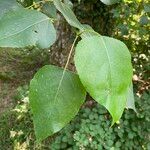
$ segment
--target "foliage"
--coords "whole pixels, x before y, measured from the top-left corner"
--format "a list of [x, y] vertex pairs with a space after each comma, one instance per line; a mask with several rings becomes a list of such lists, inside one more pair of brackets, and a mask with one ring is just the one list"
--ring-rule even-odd
[[[34, 10], [18, 9], [14, 11], [9, 11], [8, 13], [4, 14], [2, 18], [0, 20], [0, 36], [1, 34], [0, 42], [0, 46], [3, 47], [13, 47], [11, 48], [18, 47], [35, 46], [39, 47], [40, 48], [47, 48], [47, 47], [52, 45], [56, 39], [56, 35], [55, 30], [52, 23], [49, 21], [49, 17], [45, 16], [45, 15]], [[52, 35], [46, 38], [45, 38], [47, 35]], [[43, 28], [45, 29], [43, 32]], [[16, 21], [17, 23], [17, 24], [15, 23]]]
[[[0, 131], [1, 129], [0, 136], [0, 147], [4, 149], [4, 150], [11, 149], [17, 149], [21, 148], [22, 149], [26, 147], [18, 147], [21, 145], [18, 145], [21, 143], [27, 138], [29, 138], [31, 131], [33, 132], [33, 126], [31, 120], [30, 122], [28, 107], [28, 97], [27, 99], [28, 91], [28, 86], [23, 86], [25, 87], [20, 87], [18, 88], [18, 92], [14, 99], [15, 100], [17, 104], [15, 108], [14, 109], [4, 113], [1, 117], [0, 120]], [[18, 140], [19, 141], [21, 142], [18, 144]]]
[[[106, 107], [109, 111], [113, 118], [113, 123], [117, 122], [121, 116], [120, 116], [126, 106], [126, 102], [128, 90], [132, 76], [132, 67], [130, 63], [131, 60], [130, 55], [126, 46], [121, 42], [117, 40], [103, 36], [100, 37], [96, 36], [92, 36], [94, 37], [87, 38], [82, 40], [77, 44], [75, 56], [75, 65], [82, 83], [91, 96], [99, 103]], [[122, 60], [124, 60], [124, 64], [126, 67], [122, 67]], [[121, 54], [124, 53], [124, 55]], [[126, 76], [126, 78], [123, 77]], [[121, 52], [120, 50], [121, 47]], [[117, 111], [114, 110], [116, 109]]]
[[[59, 72], [51, 66], [40, 74], [40, 69], [36, 75], [35, 75], [30, 85], [30, 93], [29, 97], [33, 114], [33, 118], [37, 140], [42, 140], [48, 136], [60, 130], [68, 122], [69, 122], [79, 109], [83, 101], [83, 90], [80, 90], [81, 84], [79, 80], [73, 80], [66, 70], [74, 47], [78, 38], [81, 37], [82, 39], [77, 46], [75, 53], [75, 63], [80, 80], [87, 91], [98, 103], [106, 107], [112, 116], [113, 120], [113, 123], [118, 122], [128, 101], [134, 101], [133, 96], [127, 100], [128, 95], [133, 95], [129, 89], [132, 81], [132, 69], [130, 55], [126, 46], [119, 41], [112, 38], [102, 36], [93, 30], [92, 27], [80, 23], [73, 12], [70, 6], [67, 2], [62, 2], [59, 0], [53, 0], [53, 6], [48, 8], [51, 9], [55, 7], [59, 10], [70, 25], [78, 29], [77, 35], [71, 48], [66, 65], [65, 66], [64, 71]], [[31, 1], [21, 3], [25, 7], [30, 6], [26, 8], [21, 7], [13, 9], [11, 7], [7, 7], [5, 3], [2, 3], [1, 7], [6, 7], [6, 11], [2, 11], [2, 15], [0, 19], [0, 32], [1, 36], [0, 41], [0, 47], [17, 47], [36, 46], [40, 48], [47, 48], [55, 42], [56, 38], [56, 32], [53, 26], [53, 19], [49, 18], [47, 12], [44, 16], [44, 11], [32, 10], [38, 4], [44, 2], [38, 1], [35, 3]], [[113, 4], [119, 1], [115, 0], [100, 0], [106, 4]], [[47, 129], [42, 133], [39, 124], [42, 117], [43, 119], [42, 125]], [[86, 48], [88, 51], [84, 54], [77, 55], [78, 51]], [[56, 80], [51, 78], [50, 83], [47, 75], [54, 75], [56, 76]], [[76, 108], [71, 115], [67, 113], [71, 112], [68, 108], [72, 107]], [[85, 73], [80, 71], [85, 67], [89, 72]], [[42, 99], [46, 92], [50, 93], [47, 98]], [[54, 102], [58, 95], [62, 97], [58, 97], [58, 105]], [[58, 118], [54, 115], [59, 108]], [[85, 42], [80, 49], [79, 46], [83, 41]], [[77, 106], [73, 101], [80, 101]], [[71, 82], [74, 86], [70, 92]], [[103, 54], [105, 59], [99, 62], [99, 59], [103, 58]], [[94, 55], [90, 54], [90, 50], [93, 50]], [[47, 86], [42, 83], [47, 83], [52, 84]], [[73, 92], [77, 92], [77, 94], [74, 98]], [[108, 82], [103, 83], [104, 77]], [[19, 5], [15, 0], [14, 5]], [[82, 65], [81, 60], [82, 60], [86, 60]], [[70, 78], [65, 78], [66, 76], [70, 76]], [[89, 47], [85, 47], [87, 43]], [[94, 64], [98, 64], [96, 68]], [[102, 100], [98, 99], [102, 96]], [[124, 59], [123, 63], [120, 61]], [[41, 69], [44, 70], [45, 66]], [[101, 74], [100, 78], [97, 77]], [[91, 38], [93, 40], [87, 40]], [[66, 83], [62, 82], [66, 80]], [[131, 108], [133, 106], [127, 106]], [[53, 90], [49, 92], [52, 88]]]
[[[105, 109], [97, 105], [97, 106], [91, 109], [90, 108], [86, 108], [80, 111], [80, 113], [73, 122], [60, 133], [60, 136], [56, 137], [55, 141], [53, 142], [51, 146], [55, 149], [64, 149], [70, 147], [70, 149], [89, 149], [93, 150], [98, 149], [98, 150], [105, 149], [138, 149], [145, 149], [149, 149], [149, 137], [148, 139], [149, 128], [148, 130], [150, 115], [148, 114], [149, 108], [149, 100], [148, 102], [149, 93], [145, 92], [141, 99], [136, 98], [136, 104], [138, 111], [139, 112], [137, 116], [136, 115], [133, 111], [126, 110], [119, 124], [111, 128], [110, 127], [111, 122], [108, 120], [106, 121], [110, 116], [107, 114]], [[141, 105], [143, 102], [145, 103], [144, 108], [142, 105], [142, 110], [140, 109]], [[64, 145], [64, 148], [60, 148], [63, 147]], [[146, 110], [148, 111], [143, 111]], [[104, 114], [106, 115], [101, 115]]]
[[[133, 64], [133, 73], [136, 78], [135, 79], [137, 83], [135, 86], [137, 86], [141, 93], [146, 87], [146, 89], [150, 87], [149, 79], [150, 67], [150, 60], [149, 39], [150, 38], [149, 31], [149, 26], [150, 4], [148, 0], [143, 0], [145, 1], [138, 0], [132, 1], [124, 0], [125, 1], [120, 5], [114, 8], [111, 12], [113, 15], [115, 22], [116, 26], [114, 27], [113, 36], [120, 39], [126, 43], [131, 52]], [[141, 21], [141, 18], [145, 17], [147, 21], [143, 24]]]
[[148, 49], [149, 33], [148, 35], [149, 29], [149, 25], [150, 5], [148, 0], [140, 1], [142, 0], [128, 1], [123, 0], [126, 1], [122, 3], [118, 6], [113, 9], [112, 9], [111, 13], [112, 13], [115, 20], [116, 27], [114, 29], [114, 36], [118, 38], [123, 40], [128, 46], [128, 47], [132, 52], [144, 53], [148, 53]]
[[[79, 79], [78, 75], [73, 73], [69, 71], [66, 71], [65, 77], [64, 77], [62, 82], [62, 75], [63, 71], [64, 70], [57, 67], [48, 65], [41, 68], [36, 74], [33, 80], [31, 81], [30, 86], [30, 92], [29, 97], [31, 98], [30, 103], [34, 116], [33, 116], [35, 128], [36, 133], [35, 131], [36, 136], [39, 140], [43, 139], [52, 134], [59, 131], [62, 128], [76, 115], [79, 110], [78, 110], [81, 106], [85, 100], [86, 94], [85, 90]], [[54, 77], [57, 76], [57, 79]], [[43, 126], [44, 124], [44, 128], [43, 130]], [[75, 82], [76, 84], [73, 83]], [[57, 86], [60, 85], [62, 86]]]
[[101, 106], [96, 103], [90, 108], [86, 106], [81, 109], [78, 114], [69, 125], [68, 125], [57, 134], [52, 137], [45, 140], [40, 145], [36, 143], [33, 129], [32, 114], [30, 113], [28, 97], [28, 86], [18, 87], [18, 94], [14, 97], [17, 103], [16, 107], [12, 110], [1, 116], [0, 121], [0, 129], [4, 132], [0, 132], [0, 146], [5, 150], [10, 149], [14, 149], [18, 150], [22, 149], [26, 150], [31, 149], [44, 150], [42, 149], [53, 150], [57, 150], [64, 149], [73, 150], [82, 148], [86, 150], [90, 149], [92, 150], [99, 149], [97, 150], [106, 149], [137, 149], [141, 150], [150, 148], [149, 130], [150, 114], [149, 115], [150, 107], [150, 100], [149, 102], [150, 91], [145, 91], [141, 98], [136, 97], [136, 106], [138, 114], [137, 114], [131, 110], [126, 110], [123, 115], [123, 116], [118, 125], [116, 125], [110, 128], [111, 123], [109, 114], [105, 108]]
[[[136, 97], [135, 100], [138, 114], [130, 110], [125, 110], [119, 124], [110, 128], [111, 123], [110, 120], [111, 117], [105, 109], [97, 104], [90, 108], [86, 107], [82, 107], [75, 119], [59, 133], [50, 138], [47, 139], [40, 144], [36, 144], [36, 139], [34, 135], [32, 118], [33, 118], [29, 105], [27, 86], [18, 88], [18, 93], [15, 97], [17, 105], [14, 109], [4, 114], [0, 118], [0, 149], [14, 149], [18, 150], [23, 149], [27, 150], [28, 149], [64, 149], [109, 149], [143, 149], [150, 150], [149, 136], [150, 131], [149, 128], [150, 117], [149, 113], [150, 111], [149, 102], [150, 92], [146, 90], [149, 86], [149, 59], [148, 42], [149, 38], [148, 31], [149, 26], [147, 20], [142, 15], [149, 17], [149, 5], [147, 0], [142, 1], [138, 0], [132, 1], [126, 0], [125, 2], [114, 6], [114, 10], [110, 12], [114, 15], [115, 24], [110, 24], [110, 27], [116, 26], [115, 27], [113, 36], [118, 38], [124, 41], [132, 52], [133, 65], [134, 69], [134, 74], [136, 74], [137, 78], [134, 82], [134, 87], [137, 87], [136, 94], [142, 97]], [[4, 63], [13, 62], [14, 66], [17, 63], [23, 68], [20, 72], [26, 67], [32, 68], [30, 70], [36, 70], [38, 64], [42, 65], [45, 58], [48, 59], [47, 56], [48, 51], [37, 49], [32, 49], [26, 50], [28, 49], [15, 50], [13, 54], [13, 58], [9, 57], [1, 57]], [[18, 78], [20, 74], [16, 73], [13, 77]], [[12, 78], [12, 76], [6, 72], [6, 75]], [[146, 24], [140, 24], [145, 20]], [[7, 95], [8, 91], [5, 91], [4, 94]], [[44, 6], [48, 3], [42, 3]], [[104, 14], [106, 19], [107, 13]], [[3, 97], [0, 93], [0, 98]], [[16, 5], [12, 8], [15, 9]], [[93, 14], [90, 13], [86, 16]], [[39, 9], [39, 5], [38, 7], [35, 9]], [[3, 73], [1, 77], [4, 77]], [[13, 68], [18, 71], [15, 67]], [[8, 50], [4, 52], [9, 52]]]

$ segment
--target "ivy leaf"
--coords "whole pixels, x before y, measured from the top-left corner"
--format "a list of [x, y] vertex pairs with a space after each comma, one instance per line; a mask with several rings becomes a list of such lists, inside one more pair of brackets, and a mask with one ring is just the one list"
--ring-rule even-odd
[[83, 103], [85, 100], [86, 93], [84, 88], [79, 79], [78, 75], [75, 74], [69, 71], [66, 71], [60, 87], [60, 81], [63, 73], [63, 69], [54, 66], [48, 65], [40, 69], [35, 75], [30, 84], [30, 91], [29, 95], [30, 103], [32, 110], [33, 114], [33, 118], [35, 129], [35, 133], [38, 141], [40, 141], [49, 136], [62, 129], [77, 113], [80, 107]]
[[75, 63], [77, 71], [81, 80], [81, 81], [89, 94], [98, 102], [102, 105], [106, 107], [112, 116], [113, 118], [113, 123], [117, 122], [120, 118], [126, 105], [128, 88], [131, 82], [132, 78], [132, 72], [131, 57], [127, 47], [126, 48], [125, 44], [118, 40], [111, 38], [103, 36], [92, 36], [94, 37], [85, 38], [80, 41], [77, 45], [75, 53]]
[[102, 2], [107, 5], [111, 5], [119, 2], [121, 0], [99, 0]]
[[17, 47], [36, 46], [40, 48], [47, 48], [53, 44], [55, 42], [56, 38], [56, 32], [52, 23], [49, 18], [45, 15], [39, 12], [34, 10], [20, 9], [19, 10], [11, 11], [10, 11], [3, 16], [0, 20], [0, 47], [13, 47], [13, 48]]
[[126, 107], [130, 109], [133, 109], [136, 113], [135, 103], [133, 91], [133, 85], [132, 83], [128, 89], [127, 102]]
[[0, 18], [6, 13], [12, 10], [15, 10], [18, 9], [23, 7], [18, 3], [17, 4], [16, 0], [0, 0]]

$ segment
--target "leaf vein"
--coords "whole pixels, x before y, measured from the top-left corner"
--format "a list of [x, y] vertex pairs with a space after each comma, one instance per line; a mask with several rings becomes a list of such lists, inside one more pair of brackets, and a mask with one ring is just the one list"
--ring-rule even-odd
[[43, 22], [47, 20], [49, 20], [49, 18], [45, 18], [47, 19], [44, 19], [33, 24], [28, 26], [25, 28], [15, 33], [8, 36], [6, 36], [0, 39], [0, 41], [11, 37], [16, 35], [26, 30], [35, 25]]

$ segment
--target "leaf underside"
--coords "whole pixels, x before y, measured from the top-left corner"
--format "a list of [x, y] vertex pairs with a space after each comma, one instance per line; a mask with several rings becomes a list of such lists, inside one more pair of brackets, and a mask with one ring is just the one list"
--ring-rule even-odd
[[107, 5], [110, 5], [118, 3], [120, 0], [99, 0], [102, 2]]
[[9, 12], [9, 11], [16, 10], [22, 8], [23, 8], [20, 4], [15, 1], [17, 0], [0, 0], [0, 18], [5, 14]]
[[10, 11], [3, 16], [0, 20], [0, 47], [9, 47], [16, 48], [30, 46], [36, 46], [40, 48], [47, 48], [53, 44], [55, 42], [56, 38], [56, 32], [52, 23], [49, 18], [45, 15], [37, 11], [33, 10], [22, 9], [18, 9], [14, 11]]

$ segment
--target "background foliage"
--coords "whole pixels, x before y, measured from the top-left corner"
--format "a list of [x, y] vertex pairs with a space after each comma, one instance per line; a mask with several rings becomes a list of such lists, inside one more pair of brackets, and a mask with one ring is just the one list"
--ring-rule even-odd
[[149, 127], [150, 123], [150, 117], [149, 113], [150, 109], [150, 102], [149, 100], [150, 90], [144, 92], [141, 98], [136, 97], [136, 102], [137, 114], [131, 110], [126, 110], [123, 116], [118, 124], [110, 128], [111, 123], [109, 114], [106, 109], [96, 103], [92, 103], [89, 108], [88, 104], [81, 109], [79, 113], [72, 122], [68, 125], [59, 133], [54, 135], [53, 138], [47, 138], [43, 143], [39, 145], [35, 142], [35, 138], [33, 129], [32, 116], [29, 108], [28, 93], [28, 86], [18, 87], [18, 94], [13, 99], [18, 103], [13, 110], [0, 117], [0, 129], [4, 132], [0, 132], [0, 137], [2, 137], [0, 141], [0, 145], [4, 150], [10, 149], [14, 149], [18, 150], [23, 149], [37, 149], [44, 150], [42, 149], [57, 150], [62, 149], [75, 150], [82, 149], [89, 150], [89, 149], [93, 150], [98, 149], [98, 150], [105, 149], [113, 149], [118, 150], [127, 149], [149, 149], [150, 147], [149, 137], [148, 133], [150, 132]]

